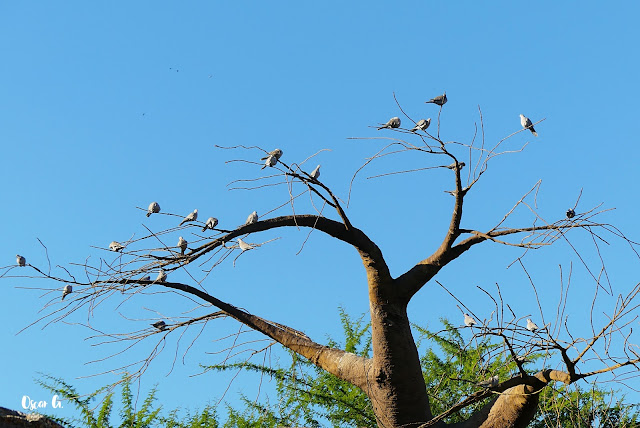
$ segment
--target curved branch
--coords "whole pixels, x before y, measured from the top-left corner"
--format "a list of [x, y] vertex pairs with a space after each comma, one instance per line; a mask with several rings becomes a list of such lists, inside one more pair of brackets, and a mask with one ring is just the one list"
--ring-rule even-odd
[[211, 304], [238, 321], [254, 330], [264, 334], [291, 350], [305, 357], [315, 365], [342, 379], [362, 388], [366, 387], [366, 371], [370, 364], [368, 359], [342, 350], [321, 345], [313, 341], [302, 333], [283, 325], [271, 322], [220, 300], [200, 290], [185, 284], [164, 282], [157, 284], [165, 287], [185, 292], [195, 296]]
[[562, 231], [574, 228], [581, 228], [587, 226], [603, 226], [600, 224], [564, 223], [556, 224], [489, 231], [485, 233], [468, 229], [459, 229], [459, 234], [470, 234], [472, 235], [459, 243], [449, 248], [442, 245], [429, 257], [419, 262], [406, 272], [397, 278], [396, 282], [402, 290], [401, 293], [407, 301], [416, 293], [446, 265], [457, 258], [468, 250], [473, 246], [488, 240], [493, 240], [497, 237], [505, 236], [528, 232], [553, 231]]
[[[242, 226], [235, 230], [223, 236], [205, 244], [195, 249], [186, 255], [186, 261], [191, 262], [232, 240], [245, 234], [264, 231], [284, 227], [307, 227], [319, 230], [330, 236], [349, 244], [357, 249], [368, 272], [372, 268], [376, 276], [389, 281], [391, 277], [388, 267], [380, 249], [364, 232], [352, 226], [347, 229], [343, 223], [315, 215], [291, 215], [262, 220], [252, 224]], [[165, 264], [176, 263], [173, 260]]]

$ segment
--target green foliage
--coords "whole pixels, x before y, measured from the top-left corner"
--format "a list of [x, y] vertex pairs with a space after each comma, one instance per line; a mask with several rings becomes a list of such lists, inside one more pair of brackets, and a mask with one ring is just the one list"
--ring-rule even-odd
[[562, 427], [569, 426], [612, 428], [640, 428], [640, 405], [624, 403], [624, 397], [615, 397], [613, 392], [599, 390], [594, 383], [590, 390], [581, 390], [572, 386], [568, 387], [561, 384], [557, 387], [545, 388], [542, 392], [540, 398], [540, 406], [535, 419], [530, 426], [534, 428]]
[[159, 426], [182, 428], [218, 428], [218, 424], [215, 418], [215, 411], [211, 406], [207, 406], [202, 412], [192, 415], [188, 412], [184, 417], [180, 418], [177, 410], [173, 410], [167, 417], [160, 416], [161, 406], [153, 408], [157, 390], [155, 386], [147, 395], [140, 409], [136, 411], [131, 390], [131, 380], [126, 375], [121, 382], [121, 409], [120, 413], [121, 421], [119, 425], [113, 425], [111, 421], [113, 406], [113, 392], [106, 393], [95, 407], [92, 402], [108, 390], [106, 386], [90, 394], [82, 396], [70, 385], [63, 380], [49, 375], [42, 375], [42, 379], [35, 381], [41, 386], [71, 403], [80, 413], [80, 418], [68, 419], [49, 415], [48, 417], [68, 427], [105, 428], [149, 428]]
[[[214, 371], [244, 370], [272, 378], [275, 382], [277, 402], [260, 402], [241, 397], [242, 409], [226, 407], [227, 417], [222, 427], [254, 428], [292, 426], [319, 427], [376, 427], [376, 422], [369, 399], [361, 390], [315, 366], [295, 353], [290, 353], [291, 363], [284, 367], [259, 365], [246, 362], [207, 366]], [[425, 343], [421, 358], [422, 369], [434, 416], [441, 413], [479, 389], [476, 382], [497, 375], [502, 382], [517, 373], [517, 366], [510, 355], [500, 349], [501, 345], [492, 342], [488, 339], [473, 339], [471, 343], [465, 343], [462, 332], [445, 319], [441, 319], [444, 329], [436, 333], [419, 326], [413, 326], [418, 336], [419, 350]], [[577, 386], [552, 385], [541, 392], [539, 410], [530, 426], [535, 428], [564, 427], [640, 428], [640, 405], [627, 404], [615, 392], [600, 390], [595, 384], [588, 391]], [[201, 412], [181, 414], [177, 409], [164, 416], [160, 414], [161, 407], [153, 408], [157, 389], [151, 389], [138, 412], [133, 406], [130, 381], [125, 377], [121, 383], [122, 393], [121, 428], [128, 427], [144, 428], [159, 426], [174, 428], [219, 428], [216, 409], [208, 404]], [[79, 410], [80, 418], [72, 421], [54, 419], [68, 426], [79, 426], [91, 428], [112, 428], [110, 419], [113, 406], [113, 392], [106, 393], [99, 406], [93, 407], [89, 404], [100, 394], [107, 390], [103, 388], [82, 398], [72, 386], [57, 378], [45, 376], [45, 380], [37, 383], [71, 402]], [[347, 351], [365, 357], [370, 357], [372, 344], [369, 325], [363, 322], [364, 315], [355, 321], [340, 308], [340, 317], [345, 336], [343, 344], [329, 338], [328, 346], [341, 347]], [[445, 419], [447, 423], [462, 421], [487, 402], [478, 402]], [[527, 356], [528, 364], [534, 364], [543, 354]]]
[[[229, 419], [224, 427], [266, 427], [289, 426], [324, 427], [329, 423], [332, 427], [375, 426], [375, 419], [369, 399], [361, 390], [315, 366], [307, 360], [294, 353], [290, 353], [291, 363], [287, 368], [276, 368], [250, 363], [226, 364], [206, 367], [211, 370], [222, 371], [242, 369], [271, 377], [275, 380], [278, 401], [276, 405], [252, 402], [243, 397], [245, 409], [240, 412], [229, 408]], [[371, 350], [371, 340], [368, 324], [364, 324], [361, 318], [354, 321], [340, 308], [340, 316], [345, 335], [344, 349], [357, 355], [369, 357]], [[338, 347], [342, 345], [329, 338], [328, 346]]]

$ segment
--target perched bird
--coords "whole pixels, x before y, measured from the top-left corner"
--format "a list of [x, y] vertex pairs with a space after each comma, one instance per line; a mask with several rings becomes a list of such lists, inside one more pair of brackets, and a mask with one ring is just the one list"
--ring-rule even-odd
[[158, 203], [157, 202], [153, 202], [149, 205], [148, 210], [148, 211], [146, 215], [148, 218], [151, 214], [155, 213], [159, 213], [160, 211], [160, 207]]
[[540, 328], [530, 319], [527, 319], [527, 325], [526, 327], [528, 331], [534, 332]]
[[526, 359], [526, 356], [516, 356], [515, 359], [515, 361], [521, 364], [529, 363], [531, 361]]
[[245, 223], [245, 225], [250, 225], [248, 224], [256, 223], [258, 220], [258, 215], [256, 211], [253, 211], [248, 217]]
[[197, 209], [194, 209], [194, 211], [185, 217], [179, 225], [181, 226], [183, 224], [187, 222], [191, 222], [196, 221], [198, 216]]
[[521, 124], [525, 129], [529, 129], [533, 135], [537, 137], [538, 135], [534, 128], [530, 119], [521, 114], [520, 113]]
[[26, 261], [25, 257], [24, 257], [20, 255], [16, 255], [16, 261], [18, 265], [18, 266], [22, 267], [26, 266]]
[[498, 375], [496, 375], [487, 380], [481, 381], [475, 385], [484, 388], [489, 388], [497, 386], [499, 382], [499, 378]]
[[447, 101], [446, 90], [442, 95], [435, 97], [424, 103], [433, 103], [439, 106], [443, 106], [448, 100]]
[[575, 217], [575, 213], [574, 209], [568, 209], [566, 212], [566, 217], [570, 219], [574, 217]]
[[254, 248], [253, 246], [245, 242], [240, 238], [238, 238], [238, 243], [239, 247], [243, 252]]
[[464, 316], [464, 320], [465, 326], [470, 327], [471, 327], [476, 324], [477, 324], [476, 320], [469, 315], [465, 313]]
[[401, 123], [401, 121], [399, 117], [392, 117], [387, 123], [377, 129], [379, 130], [387, 128], [387, 129], [398, 128], [400, 127]]
[[60, 300], [64, 300], [64, 299], [67, 295], [72, 293], [73, 290], [71, 285], [70, 284], [66, 284], [63, 290], [62, 299]]
[[209, 217], [205, 224], [205, 225], [202, 230], [203, 232], [207, 229], [214, 229], [217, 225], [218, 223], [218, 219], [213, 217]]
[[116, 241], [112, 241], [109, 245], [109, 248], [111, 251], [118, 252], [122, 251], [125, 247], [123, 245]]
[[160, 269], [158, 275], [156, 279], [156, 282], [165, 282], [167, 278], [167, 273], [162, 269]]
[[274, 155], [270, 155], [266, 158], [265, 163], [261, 168], [261, 169], [265, 169], [267, 167], [272, 167], [276, 165], [278, 161], [278, 160]]
[[277, 159], [275, 160], [279, 160], [283, 153], [284, 152], [280, 149], [275, 149], [267, 154], [267, 155], [261, 158], [261, 160], [266, 160], [269, 156], [273, 156]]
[[[448, 169], [455, 170], [456, 168], [456, 164], [455, 162], [447, 166]], [[466, 165], [464, 162], [458, 162], [458, 168], [461, 169]]]
[[158, 321], [150, 325], [161, 331], [163, 331], [167, 330], [166, 324], [165, 322], [161, 320], [162, 321]]
[[181, 236], [180, 235], [177, 247], [179, 247], [181, 251], [181, 253], [183, 256], [187, 248], [188, 242]]
[[310, 177], [317, 180], [317, 179], [320, 175], [320, 169], [321, 165], [317, 165], [317, 167], [310, 173]]
[[417, 122], [414, 128], [413, 128], [409, 131], [416, 132], [417, 130], [421, 130], [424, 131], [430, 126], [431, 118], [427, 118], [429, 119], [422, 119]]

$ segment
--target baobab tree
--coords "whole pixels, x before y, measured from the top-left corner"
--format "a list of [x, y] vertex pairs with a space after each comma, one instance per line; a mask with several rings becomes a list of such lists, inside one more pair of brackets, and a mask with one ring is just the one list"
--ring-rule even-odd
[[[476, 316], [458, 291], [446, 288], [459, 307], [461, 328], [469, 329], [473, 340], [490, 338], [498, 345], [482, 356], [485, 361], [497, 358], [514, 361], [519, 369], [510, 379], [500, 379], [479, 366], [475, 378], [465, 380], [477, 386], [476, 391], [439, 415], [431, 412], [429, 386], [425, 384], [407, 306], [418, 293], [428, 293], [427, 284], [440, 284], [436, 276], [446, 265], [464, 263], [460, 256], [482, 245], [506, 245], [520, 252], [515, 261], [522, 266], [526, 282], [535, 289], [535, 283], [527, 277], [522, 255], [556, 243], [564, 243], [575, 252], [594, 281], [594, 309], [598, 293], [614, 294], [613, 288], [602, 278], [607, 275], [601, 257], [593, 267], [580, 255], [588, 249], [573, 246], [570, 239], [575, 233], [590, 237], [597, 255], [606, 235], [627, 244], [634, 254], [636, 245], [614, 226], [596, 221], [601, 207], [579, 210], [578, 203], [549, 222], [537, 213], [534, 201], [539, 189], [539, 182], [487, 230], [472, 227], [473, 219], [463, 219], [465, 202], [494, 159], [524, 150], [503, 150], [504, 142], [521, 132], [545, 131], [537, 121], [488, 146], [481, 131], [468, 142], [447, 141], [440, 136], [440, 115], [431, 130], [428, 121], [415, 121], [403, 112], [408, 127], [401, 127], [399, 117], [372, 127], [376, 133], [385, 133], [383, 148], [371, 154], [364, 164], [356, 165], [352, 185], [375, 162], [382, 162], [394, 155], [421, 157], [425, 167], [393, 172], [409, 175], [414, 182], [421, 179], [417, 173], [440, 167], [449, 170], [452, 186], [445, 190], [451, 195], [450, 220], [430, 255], [426, 244], [415, 242], [415, 250], [423, 253], [408, 270], [394, 278], [380, 247], [348, 215], [350, 193], [341, 197], [323, 181], [320, 166], [314, 168], [313, 156], [300, 162], [289, 160], [283, 150], [256, 146], [216, 147], [222, 153], [241, 153], [230, 161], [254, 164], [257, 176], [239, 177], [233, 183], [260, 191], [283, 192], [291, 211], [287, 216], [259, 216], [255, 212], [233, 229], [218, 228], [218, 219], [197, 217], [197, 210], [187, 216], [163, 212], [156, 201], [138, 208], [148, 216], [175, 215], [175, 226], [158, 232], [149, 228], [145, 236], [125, 242], [112, 242], [110, 257], [102, 257], [98, 263], [73, 265], [56, 274], [50, 269], [29, 265], [10, 268], [27, 270], [29, 276], [49, 279], [67, 298], [61, 302], [58, 294], [43, 320], [60, 320], [83, 308], [91, 313], [107, 299], [127, 299], [159, 290], [170, 291], [196, 304], [194, 310], [159, 319], [145, 329], [103, 336], [126, 344], [165, 338], [191, 326], [229, 317], [305, 358], [322, 369], [361, 389], [370, 399], [379, 427], [417, 427], [440, 426], [475, 427], [524, 427], [531, 421], [538, 405], [539, 393], [556, 381], [567, 385], [604, 373], [636, 374], [640, 356], [637, 346], [631, 342], [638, 283], [620, 295], [606, 322], [596, 326], [593, 315], [590, 337], [574, 336], [566, 323], [569, 316], [565, 311], [568, 285], [552, 318], [542, 312], [535, 322], [515, 313], [501, 297], [499, 288], [487, 293], [495, 304], [489, 319]], [[225, 302], [204, 286], [210, 273], [224, 263], [235, 263], [248, 252], [269, 251], [268, 241], [259, 243], [261, 232], [285, 229], [320, 232], [356, 250], [366, 273], [372, 342], [372, 356], [367, 358], [319, 343], [303, 333], [305, 325], [283, 325], [242, 308], [243, 302]], [[446, 425], [447, 417], [481, 401], [487, 403], [464, 422]], [[530, 211], [532, 222], [515, 227], [505, 226], [517, 208]], [[545, 353], [545, 368], [531, 372], [526, 369], [526, 355]], [[577, 364], [588, 359], [600, 363], [598, 368], [582, 372]], [[311, 197], [310, 212], [300, 212], [298, 201], [301, 196]], [[174, 272], [188, 269], [190, 281], [173, 282]], [[141, 374], [156, 354], [156, 347], [135, 373]], [[425, 181], [421, 186], [435, 185]]]

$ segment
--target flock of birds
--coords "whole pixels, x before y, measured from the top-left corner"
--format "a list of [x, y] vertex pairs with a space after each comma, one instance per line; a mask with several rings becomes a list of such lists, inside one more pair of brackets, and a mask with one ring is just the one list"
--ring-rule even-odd
[[[391, 119], [377, 129], [377, 130], [399, 128], [401, 124], [401, 121], [399, 117], [392, 117]], [[529, 129], [533, 135], [537, 137], [538, 135], [534, 128], [531, 120], [520, 113], [521, 126], [525, 129]], [[430, 126], [431, 118], [419, 120], [416, 124], [410, 131], [415, 133], [419, 130], [424, 131]], [[432, 103], [441, 107], [448, 102], [446, 91], [441, 95], [437, 96], [424, 103]]]
[[[261, 168], [274, 167], [278, 162], [283, 154], [282, 150], [278, 148], [270, 152], [260, 159], [265, 162]], [[430, 127], [431, 118], [419, 120], [410, 132], [425, 131]], [[399, 117], [394, 117], [377, 129], [391, 129], [400, 127], [401, 121]], [[425, 102], [435, 104], [441, 107], [448, 102], [446, 91], [442, 94]], [[524, 129], [529, 129], [534, 136], [538, 135], [534, 128], [530, 119], [520, 113], [521, 123]], [[161, 209], [159, 203], [154, 201], [149, 204], [146, 216], [149, 217], [153, 214], [159, 213]], [[179, 226], [189, 222], [197, 221], [199, 210], [195, 209], [180, 222]], [[213, 230], [218, 224], [218, 219], [210, 216], [202, 229], [203, 233], [208, 229]], [[495, 376], [476, 385], [487, 388], [492, 387], [498, 384], [498, 377]], [[180, 235], [177, 246], [183, 256], [188, 247], [188, 242]], [[115, 240], [108, 245], [110, 250], [116, 252], [124, 250], [125, 246]], [[238, 237], [238, 246], [243, 252], [255, 248]], [[464, 322], [467, 327], [472, 327], [478, 323], [469, 314], [464, 314]], [[257, 222], [259, 218], [257, 212], [253, 211], [248, 217], [244, 225], [248, 225]], [[165, 282], [167, 278], [166, 270], [160, 269], [154, 282]], [[26, 257], [16, 254], [16, 262], [19, 267], [26, 267]], [[159, 321], [150, 325], [164, 332], [167, 328], [165, 321]], [[533, 333], [539, 328], [531, 319], [527, 319], [527, 329]], [[72, 285], [68, 284], [63, 288], [62, 300], [73, 291]], [[315, 169], [309, 174], [310, 178], [317, 180], [320, 175], [320, 164]], [[566, 216], [570, 219], [574, 217], [576, 212], [572, 209], [567, 209]], [[145, 276], [140, 281], [151, 281], [150, 276]], [[453, 164], [446, 168], [454, 169], [457, 165]], [[465, 163], [459, 163], [458, 168], [464, 167]]]
[[[499, 377], [496, 375], [488, 379], [480, 382], [475, 385], [486, 389], [494, 387], [498, 385], [499, 381]], [[477, 324], [477, 321], [467, 313], [464, 313], [464, 323], [466, 327], [474, 328], [472, 327]], [[529, 317], [527, 319], [526, 329], [534, 334], [539, 328]], [[519, 361], [517, 362], [523, 363], [526, 361], [524, 357], [520, 356], [515, 358]]]

